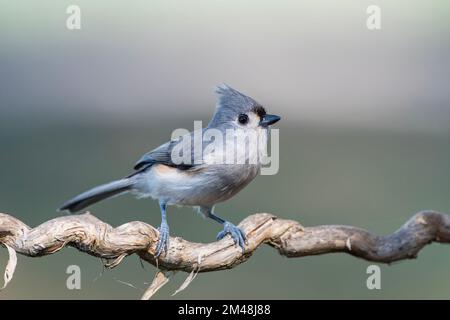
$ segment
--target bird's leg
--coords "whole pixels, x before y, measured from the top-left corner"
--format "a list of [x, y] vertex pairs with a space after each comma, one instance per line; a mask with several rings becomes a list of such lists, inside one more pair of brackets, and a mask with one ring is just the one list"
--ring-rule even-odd
[[166, 205], [164, 202], [160, 202], [161, 219], [162, 219], [160, 227], [158, 229], [159, 233], [159, 238], [156, 250], [156, 254], [155, 257], [159, 257], [163, 250], [167, 252], [169, 247], [169, 228], [166, 217]]
[[235, 244], [239, 245], [244, 252], [245, 246], [246, 236], [242, 230], [230, 222], [223, 219], [215, 214], [214, 213], [212, 208], [201, 208], [201, 212], [205, 214], [209, 218], [213, 219], [223, 225], [223, 230], [219, 232], [216, 238], [219, 240], [226, 236], [228, 234], [230, 234]]

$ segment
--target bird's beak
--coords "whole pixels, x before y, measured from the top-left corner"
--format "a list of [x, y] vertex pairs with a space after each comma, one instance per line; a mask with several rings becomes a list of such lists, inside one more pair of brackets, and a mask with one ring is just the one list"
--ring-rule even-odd
[[273, 124], [279, 121], [281, 118], [278, 116], [277, 115], [265, 114], [260, 121], [260, 126], [264, 127], [268, 127], [268, 126]]

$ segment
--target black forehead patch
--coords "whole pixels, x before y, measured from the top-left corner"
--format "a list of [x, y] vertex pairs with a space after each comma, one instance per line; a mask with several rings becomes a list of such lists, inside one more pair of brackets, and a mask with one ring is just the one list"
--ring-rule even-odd
[[258, 106], [253, 107], [252, 110], [255, 113], [261, 118], [265, 115], [266, 115], [266, 111], [265, 111], [264, 107], [258, 105]]

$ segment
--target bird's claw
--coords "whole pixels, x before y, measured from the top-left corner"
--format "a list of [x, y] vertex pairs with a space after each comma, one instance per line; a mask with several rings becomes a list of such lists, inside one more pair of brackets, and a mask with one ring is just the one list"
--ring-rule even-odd
[[159, 237], [158, 244], [157, 244], [155, 257], [159, 257], [164, 250], [167, 253], [169, 246], [169, 227], [166, 223], [162, 223], [158, 229], [159, 233]]
[[223, 223], [224, 229], [218, 233], [217, 237], [217, 241], [223, 238], [228, 234], [230, 234], [235, 244], [239, 245], [244, 252], [245, 246], [246, 236], [242, 230], [233, 224], [229, 222], [227, 222]]

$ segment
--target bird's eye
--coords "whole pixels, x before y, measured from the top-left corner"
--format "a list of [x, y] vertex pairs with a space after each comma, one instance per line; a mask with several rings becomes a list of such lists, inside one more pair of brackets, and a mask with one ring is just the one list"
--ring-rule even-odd
[[238, 118], [239, 123], [244, 125], [248, 123], [249, 119], [248, 115], [244, 114], [240, 114]]

